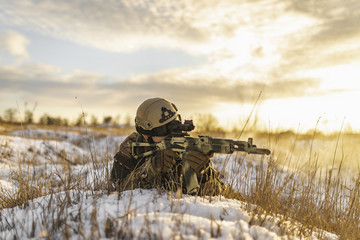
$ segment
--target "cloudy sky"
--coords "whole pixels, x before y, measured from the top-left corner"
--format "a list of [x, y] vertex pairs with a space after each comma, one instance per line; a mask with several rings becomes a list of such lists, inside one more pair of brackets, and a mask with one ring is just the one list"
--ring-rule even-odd
[[345, 125], [360, 130], [360, 114], [356, 106], [360, 101], [360, 0], [250, 0], [246, 1], [228, 0], [94, 0], [59, 1], [42, 0], [1, 0], [0, 5], [0, 113], [9, 108], [16, 108], [22, 111], [38, 103], [35, 112], [38, 116], [45, 113], [75, 118], [83, 111], [100, 116], [134, 114], [139, 104], [147, 98], [159, 96], [169, 99], [176, 104], [186, 118], [200, 112], [213, 112], [224, 125], [244, 121], [261, 91], [261, 96], [256, 108], [257, 117], [269, 128], [314, 128], [319, 117], [321, 128], [327, 130], [339, 130], [345, 117]]

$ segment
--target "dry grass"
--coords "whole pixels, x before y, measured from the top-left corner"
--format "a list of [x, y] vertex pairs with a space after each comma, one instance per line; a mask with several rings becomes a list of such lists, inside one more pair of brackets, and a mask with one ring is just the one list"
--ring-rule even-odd
[[[328, 231], [336, 234], [342, 239], [360, 239], [360, 175], [355, 176], [351, 184], [342, 178], [343, 168], [348, 169], [358, 161], [358, 153], [346, 143], [350, 141], [357, 143], [359, 136], [355, 134], [338, 136], [308, 135], [293, 134], [294, 133], [257, 134], [256, 141], [270, 146], [273, 153], [270, 162], [262, 161], [256, 168], [253, 174], [246, 175], [232, 183], [234, 186], [244, 184], [248, 186], [243, 194], [226, 193], [225, 197], [243, 200], [256, 206], [248, 210], [253, 213], [253, 217], [249, 224], [265, 225], [265, 218], [276, 216], [281, 218], [279, 225], [285, 235], [307, 237], [317, 229]], [[63, 164], [54, 173], [39, 173], [36, 167], [23, 159], [19, 159], [19, 166], [17, 171], [13, 172], [12, 177], [18, 184], [17, 192], [3, 192], [0, 196], [0, 209], [9, 208], [16, 206], [25, 206], [30, 200], [43, 196], [49, 196], [50, 201], [57, 201], [58, 206], [55, 210], [42, 206], [44, 213], [42, 221], [45, 238], [59, 232], [62, 238], [69, 239], [74, 233], [85, 239], [99, 238], [100, 230], [96, 213], [97, 209], [94, 206], [91, 221], [91, 236], [84, 236], [84, 223], [82, 209], [86, 206], [80, 206], [79, 212], [74, 214], [67, 212], [67, 207], [82, 197], [82, 190], [92, 191], [97, 194], [109, 194], [113, 189], [109, 180], [110, 168], [108, 164], [111, 160], [105, 157], [101, 159], [89, 159], [81, 164], [92, 166], [91, 170], [80, 174], [73, 173], [70, 162], [58, 160]], [[128, 212], [121, 224], [114, 219], [108, 218], [106, 222], [104, 231], [107, 237], [113, 237], [117, 239], [128, 239], [134, 237], [131, 230], [134, 226], [129, 226], [130, 222], [126, 217], [134, 213]], [[105, 135], [109, 134], [120, 135], [127, 134], [134, 129], [94, 128], [88, 129]], [[141, 236], [148, 239], [161, 239], [160, 233], [152, 233], [149, 224], [146, 220]], [[245, 156], [241, 156], [236, 160], [241, 168], [249, 168], [247, 172], [251, 171], [252, 166], [245, 165]], [[219, 230], [215, 220], [211, 226], [213, 237], [217, 237]], [[2, 125], [6, 129], [5, 133], [22, 128], [19, 126]], [[77, 224], [77, 229], [71, 228], [65, 224], [69, 219]], [[35, 230], [41, 226], [34, 225], [28, 236], [33, 237]], [[52, 199], [58, 192], [64, 192], [63, 198]], [[323, 151], [322, 147], [314, 146], [325, 142], [328, 148]], [[91, 175], [92, 182], [84, 181]], [[289, 226], [288, 221], [299, 224]], [[8, 221], [11, 227], [11, 221], [17, 222], [13, 219]], [[349, 156], [356, 158], [351, 161]], [[323, 238], [320, 232], [319, 239]], [[55, 129], [50, 126], [49, 130]]]
[[321, 229], [338, 234], [343, 239], [360, 239], [360, 218], [359, 177], [357, 178], [356, 183], [351, 189], [345, 188], [340, 178], [332, 178], [330, 173], [326, 175], [325, 182], [317, 180], [312, 174], [300, 179], [299, 175], [295, 174], [288, 174], [282, 182], [277, 180], [279, 170], [274, 164], [270, 164], [257, 172], [257, 178], [256, 185], [252, 186], [246, 196], [246, 201], [254, 204], [261, 208], [263, 212], [271, 214], [282, 214], [284, 222], [290, 219], [303, 224], [297, 231], [296, 235], [308, 236], [314, 229]]
[[[300, 135], [290, 132], [282, 133], [255, 134], [260, 141], [266, 138], [272, 152], [270, 161], [262, 161], [252, 176], [245, 176], [241, 184], [249, 186], [244, 194], [246, 202], [256, 205], [255, 215], [263, 214], [270, 216], [280, 214], [283, 222], [290, 221], [301, 223], [296, 228], [287, 230], [298, 236], [308, 236], [316, 229], [320, 229], [337, 234], [342, 239], [360, 239], [360, 173], [359, 164], [360, 156], [357, 150], [360, 135], [353, 133], [334, 133], [328, 136], [318, 133]], [[244, 162], [245, 156], [238, 159], [242, 168], [250, 168], [246, 172], [251, 171], [252, 166], [248, 167]], [[255, 176], [255, 185], [252, 181]]]

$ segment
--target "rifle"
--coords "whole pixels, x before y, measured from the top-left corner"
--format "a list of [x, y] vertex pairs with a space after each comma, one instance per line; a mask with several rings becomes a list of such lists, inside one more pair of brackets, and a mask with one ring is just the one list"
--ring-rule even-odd
[[[152, 155], [159, 150], [166, 150], [166, 149], [178, 152], [182, 161], [182, 174], [184, 178], [187, 191], [188, 194], [192, 194], [197, 192], [199, 188], [197, 177], [194, 171], [184, 159], [184, 156], [186, 152], [191, 150], [198, 151], [210, 156], [215, 153], [231, 154], [236, 151], [241, 151], [250, 154], [270, 155], [270, 149], [258, 148], [253, 143], [253, 138], [248, 138], [248, 141], [238, 141], [230, 139], [215, 138], [207, 136], [190, 137], [184, 129], [189, 129], [193, 130], [194, 128], [189, 127], [190, 122], [192, 125], [192, 120], [185, 120], [185, 124], [178, 124], [180, 131], [176, 130], [159, 143], [142, 143], [136, 142], [132, 143], [132, 153], [136, 153], [135, 148], [141, 147], [142, 148], [151, 146], [152, 150], [139, 154], [134, 154], [133, 157], [137, 159]], [[160, 166], [160, 164], [155, 163], [155, 166]], [[187, 123], [186, 127], [183, 126]]]

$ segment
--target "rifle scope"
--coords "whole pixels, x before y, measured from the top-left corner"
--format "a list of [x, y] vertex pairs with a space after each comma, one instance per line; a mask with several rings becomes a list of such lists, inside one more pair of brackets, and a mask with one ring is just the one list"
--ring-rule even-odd
[[181, 121], [176, 120], [172, 122], [167, 126], [167, 127], [170, 132], [173, 133], [179, 133], [186, 132], [194, 130], [195, 127], [193, 123], [193, 120], [185, 120], [184, 123], [179, 122]]

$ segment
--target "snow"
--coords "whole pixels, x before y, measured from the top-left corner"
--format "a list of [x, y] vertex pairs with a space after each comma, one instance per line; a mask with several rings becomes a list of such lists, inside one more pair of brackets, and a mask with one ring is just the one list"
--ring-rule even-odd
[[[244, 202], [224, 198], [220, 196], [214, 197], [199, 197], [187, 195], [178, 196], [170, 192], [160, 193], [155, 190], [136, 189], [122, 192], [109, 193], [102, 191], [95, 191], [90, 187], [58, 192], [54, 191], [45, 196], [37, 198], [17, 207], [0, 210], [0, 239], [41, 239], [49, 237], [53, 239], [102, 239], [111, 238], [130, 239], [248, 239], [301, 239], [296, 237], [285, 235], [283, 230], [287, 227], [296, 228], [292, 222], [281, 222], [279, 217], [263, 216], [264, 221], [258, 221], [250, 212], [254, 207]], [[20, 184], [11, 175], [18, 170], [23, 174], [47, 177], [59, 182], [66, 177], [70, 170], [74, 177], [79, 177], [82, 181], [83, 186], [90, 186], [106, 177], [106, 172], [111, 166], [111, 160], [119, 145], [127, 136], [100, 136], [95, 133], [84, 134], [83, 132], [70, 131], [66, 132], [37, 129], [20, 132], [13, 132], [13, 136], [0, 136], [0, 191], [15, 193]], [[228, 184], [233, 178], [246, 178], [255, 179], [255, 168], [262, 164], [267, 165], [267, 159], [261, 156], [255, 156], [239, 158], [233, 156], [222, 155], [214, 157], [214, 164], [216, 168], [228, 173], [224, 179]], [[339, 237], [330, 233], [323, 232], [322, 239], [334, 240]], [[235, 185], [236, 190], [244, 192], [248, 186], [242, 185]], [[312, 236], [302, 236], [311, 239], [318, 239], [316, 230]], [[278, 181], [286, 181], [285, 177], [277, 176]], [[64, 170], [64, 161], [69, 169]]]
[[[16, 207], [12, 209], [2, 209], [2, 219], [0, 223], [0, 239], [12, 239], [16, 236], [21, 239], [25, 237], [38, 238], [51, 235], [54, 239], [62, 238], [65, 227], [72, 239], [78, 239], [80, 234], [76, 231], [80, 224], [84, 235], [90, 239], [92, 235], [104, 239], [107, 233], [105, 225], [107, 221], [111, 222], [113, 232], [123, 234], [129, 237], [136, 236], [141, 239], [147, 239], [150, 233], [153, 239], [169, 239], [173, 238], [196, 239], [299, 239], [295, 237], [281, 236], [278, 226], [279, 220], [275, 218], [268, 221], [267, 226], [253, 225], [249, 224], [252, 217], [246, 210], [248, 208], [247, 204], [236, 200], [232, 200], [219, 197], [198, 197], [185, 195], [180, 198], [173, 198], [167, 193], [160, 194], [155, 190], [136, 189], [123, 192], [120, 196], [117, 192], [110, 195], [87, 191], [72, 191], [68, 193], [60, 193], [36, 199], [30, 202], [27, 208]], [[68, 213], [62, 219], [62, 226], [56, 226], [56, 220], [60, 217], [61, 210], [56, 208], [59, 204], [69, 200], [69, 204], [62, 211]], [[337, 239], [333, 234], [327, 234], [325, 239]], [[57, 227], [57, 231], [50, 232]], [[47, 218], [48, 222], [42, 220]]]

